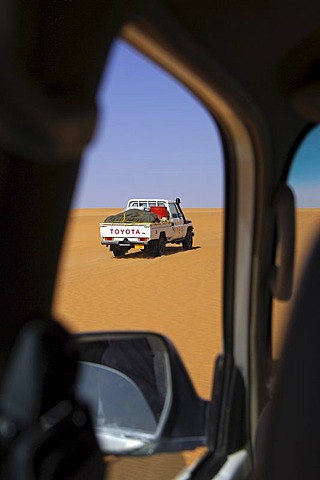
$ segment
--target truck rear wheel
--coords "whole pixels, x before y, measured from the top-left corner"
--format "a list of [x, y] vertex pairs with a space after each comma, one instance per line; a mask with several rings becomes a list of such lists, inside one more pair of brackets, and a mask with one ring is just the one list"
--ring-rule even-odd
[[193, 243], [193, 233], [191, 229], [188, 229], [185, 239], [183, 240], [182, 245], [183, 249], [186, 250], [192, 249]]
[[149, 244], [148, 249], [147, 251], [153, 256], [162, 256], [165, 252], [166, 242], [166, 238], [164, 234], [162, 233], [159, 238], [160, 239], [150, 241]]
[[166, 239], [164, 235], [162, 233], [158, 241], [157, 250], [157, 254], [158, 256], [162, 256], [165, 252], [166, 244]]
[[158, 240], [154, 240], [150, 242], [149, 247], [149, 252], [154, 256], [162, 256], [165, 252], [166, 242], [166, 238], [164, 234], [162, 233], [159, 238]]
[[113, 255], [118, 258], [121, 257], [125, 256], [127, 250], [123, 248], [119, 247], [117, 247], [112, 250], [113, 251]]

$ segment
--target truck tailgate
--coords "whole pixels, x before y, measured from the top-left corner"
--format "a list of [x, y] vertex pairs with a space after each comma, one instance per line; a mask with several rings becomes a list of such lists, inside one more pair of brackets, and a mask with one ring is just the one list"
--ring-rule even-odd
[[150, 234], [150, 224], [140, 225], [116, 224], [100, 223], [100, 232], [101, 238], [108, 239], [112, 239], [116, 240], [117, 239], [128, 238], [129, 240], [135, 238], [149, 238]]

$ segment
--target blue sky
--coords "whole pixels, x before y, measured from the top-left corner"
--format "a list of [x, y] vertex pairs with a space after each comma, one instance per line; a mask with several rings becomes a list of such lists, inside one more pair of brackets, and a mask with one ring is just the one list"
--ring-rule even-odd
[[314, 207], [320, 208], [320, 126], [316, 126], [307, 134], [297, 151], [289, 175], [289, 183], [295, 192], [296, 202], [297, 206], [301, 208]]
[[173, 199], [179, 196], [184, 207], [222, 207], [222, 162], [223, 156], [220, 138], [216, 125], [208, 113], [191, 94], [155, 65], [122, 41], [117, 41], [112, 57], [101, 83], [98, 98], [100, 109], [100, 117], [93, 142], [86, 150], [79, 181], [78, 190], [74, 202], [75, 208], [112, 207], [124, 207], [128, 199], [134, 197], [159, 197]]
[[[208, 113], [191, 94], [163, 71], [124, 42], [119, 39], [115, 44], [110, 61], [102, 79], [98, 95], [99, 120], [93, 141], [86, 149], [73, 206], [77, 208], [123, 208], [130, 197], [160, 197], [174, 199], [179, 196], [184, 207], [223, 207], [223, 153], [220, 137], [215, 123]], [[300, 148], [290, 175], [291, 182], [296, 194], [297, 207], [320, 207], [320, 163], [319, 158], [320, 130], [317, 126]]]

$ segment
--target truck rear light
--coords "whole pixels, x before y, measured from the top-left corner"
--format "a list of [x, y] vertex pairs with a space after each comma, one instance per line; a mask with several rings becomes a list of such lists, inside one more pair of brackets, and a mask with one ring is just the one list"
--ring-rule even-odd
[[113, 237], [104, 237], [104, 240], [107, 241], [112, 241], [113, 239]]
[[139, 241], [144, 242], [148, 241], [148, 238], [146, 237], [141, 237], [143, 238], [138, 238]]

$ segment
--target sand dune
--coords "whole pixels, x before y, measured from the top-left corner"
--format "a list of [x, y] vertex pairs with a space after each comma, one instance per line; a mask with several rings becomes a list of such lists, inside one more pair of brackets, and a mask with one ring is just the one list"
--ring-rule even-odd
[[[185, 252], [178, 246], [168, 247], [166, 255], [156, 258], [145, 258], [139, 253], [130, 253], [124, 258], [114, 258], [107, 248], [100, 245], [99, 224], [108, 215], [117, 213], [120, 209], [95, 209], [91, 210], [73, 210], [71, 214], [57, 284], [54, 310], [57, 317], [74, 332], [104, 330], [149, 330], [163, 333], [172, 339], [185, 363], [199, 395], [209, 399], [211, 389], [214, 363], [216, 356], [222, 349], [221, 327], [222, 315], [222, 265], [223, 243], [223, 209], [191, 209], [184, 212], [195, 224], [194, 249]], [[138, 462], [145, 478], [159, 479], [170, 478], [197, 454], [176, 454], [153, 457], [144, 460], [124, 459], [112, 466], [112, 479], [140, 478], [139, 473], [135, 476], [135, 466]], [[296, 277], [297, 277], [315, 226], [320, 224], [320, 209], [299, 210], [297, 216]], [[285, 329], [288, 305], [276, 301], [274, 313], [274, 341], [276, 355], [280, 350], [282, 333]]]

